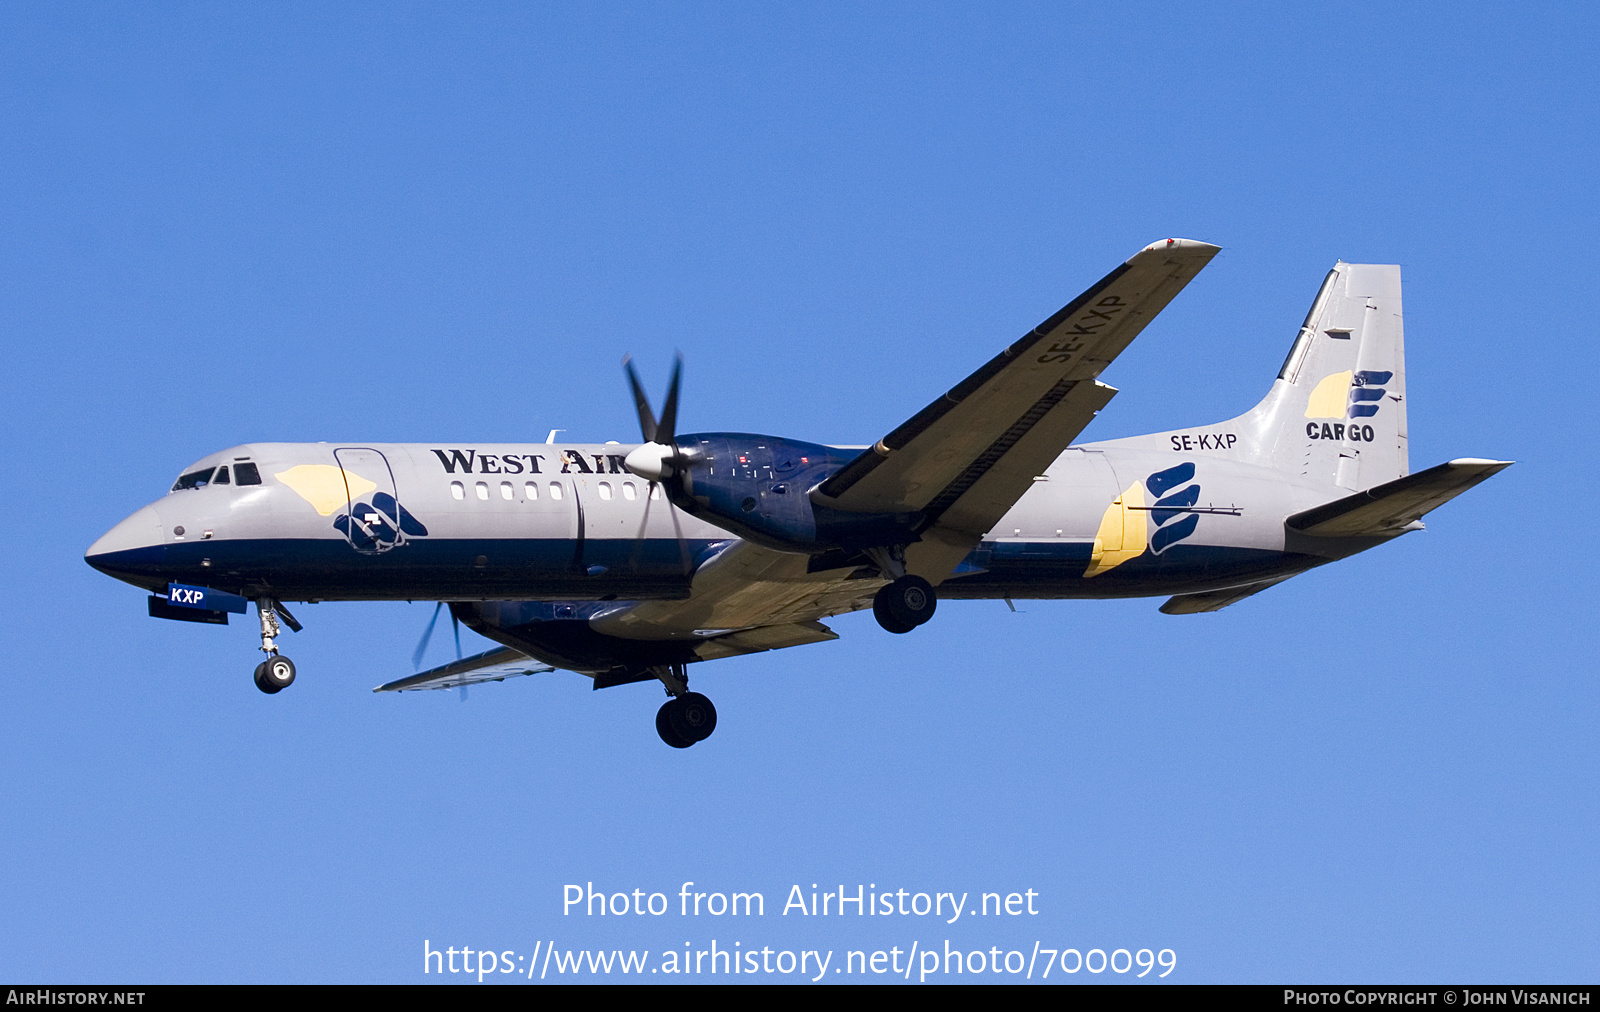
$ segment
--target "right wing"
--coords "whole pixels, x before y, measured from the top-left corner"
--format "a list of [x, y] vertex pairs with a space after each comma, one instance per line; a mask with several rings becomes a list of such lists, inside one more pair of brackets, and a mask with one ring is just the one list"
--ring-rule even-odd
[[[1220, 250], [1215, 245], [1171, 238], [1140, 251], [1083, 294], [828, 478], [810, 494], [815, 504], [848, 512], [920, 514], [919, 530], [925, 543], [908, 552], [908, 566], [937, 582], [998, 522], [1116, 392], [1094, 379]], [[913, 565], [916, 554], [928, 556]]]

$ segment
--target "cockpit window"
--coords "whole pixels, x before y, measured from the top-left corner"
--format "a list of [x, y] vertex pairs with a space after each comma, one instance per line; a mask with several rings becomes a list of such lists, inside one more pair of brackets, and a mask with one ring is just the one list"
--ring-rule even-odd
[[211, 482], [215, 484], [229, 484], [229, 468], [226, 466], [222, 466], [218, 470]]
[[245, 463], [236, 463], [233, 468], [237, 486], [262, 484], [257, 464], [250, 462]]
[[215, 467], [209, 467], [204, 469], [182, 475], [173, 486], [171, 491], [201, 488], [210, 483]]

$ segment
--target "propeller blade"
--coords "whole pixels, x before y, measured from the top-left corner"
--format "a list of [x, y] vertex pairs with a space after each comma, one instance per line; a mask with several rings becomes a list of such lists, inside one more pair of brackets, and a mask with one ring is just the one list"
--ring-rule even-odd
[[636, 536], [631, 559], [631, 569], [637, 573], [640, 555], [646, 534], [651, 501], [657, 487], [657, 483], [653, 481], [647, 485], [645, 495], [645, 505], [642, 518]]
[[460, 639], [460, 623], [453, 607], [451, 610], [451, 618], [454, 635], [456, 652], [458, 660], [462, 659], [462, 651]]
[[631, 360], [631, 356], [626, 356], [623, 363], [635, 402], [640, 422], [641, 432], [646, 442], [655, 442], [658, 429], [658, 425], [646, 395], [643, 390]]
[[671, 516], [675, 532], [684, 574], [688, 575], [691, 569], [691, 561], [687, 544], [678, 521], [677, 512], [669, 497], [668, 502], [669, 515]]
[[425, 630], [413, 655], [412, 665], [414, 669], [420, 669], [422, 659], [424, 655], [444, 603], [440, 601], [437, 605], [432, 617]]
[[681, 381], [683, 357], [680, 352], [676, 358], [667, 396], [656, 435], [649, 440], [676, 447], [675, 436], [675, 426]]

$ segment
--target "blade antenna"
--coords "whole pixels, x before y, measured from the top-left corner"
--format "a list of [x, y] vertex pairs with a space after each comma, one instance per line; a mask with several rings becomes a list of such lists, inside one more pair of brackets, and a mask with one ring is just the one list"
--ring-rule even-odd
[[413, 655], [412, 665], [414, 669], [420, 669], [421, 662], [438, 619], [440, 611], [444, 605], [442, 601], [437, 604], [434, 612]]

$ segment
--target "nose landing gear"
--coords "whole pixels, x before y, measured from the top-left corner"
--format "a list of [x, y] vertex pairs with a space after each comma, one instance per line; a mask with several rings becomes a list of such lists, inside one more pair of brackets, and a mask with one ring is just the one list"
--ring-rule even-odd
[[292, 661], [282, 656], [274, 656], [256, 667], [254, 677], [255, 684], [263, 693], [274, 694], [291, 685], [295, 678], [295, 667]]
[[291, 660], [279, 654], [274, 639], [282, 633], [277, 617], [282, 617], [292, 630], [298, 632], [302, 627], [282, 604], [271, 598], [257, 598], [256, 603], [260, 620], [262, 643], [261, 650], [267, 654], [267, 660], [257, 665], [254, 674], [255, 685], [265, 694], [276, 694], [294, 682], [296, 674], [295, 666]]

